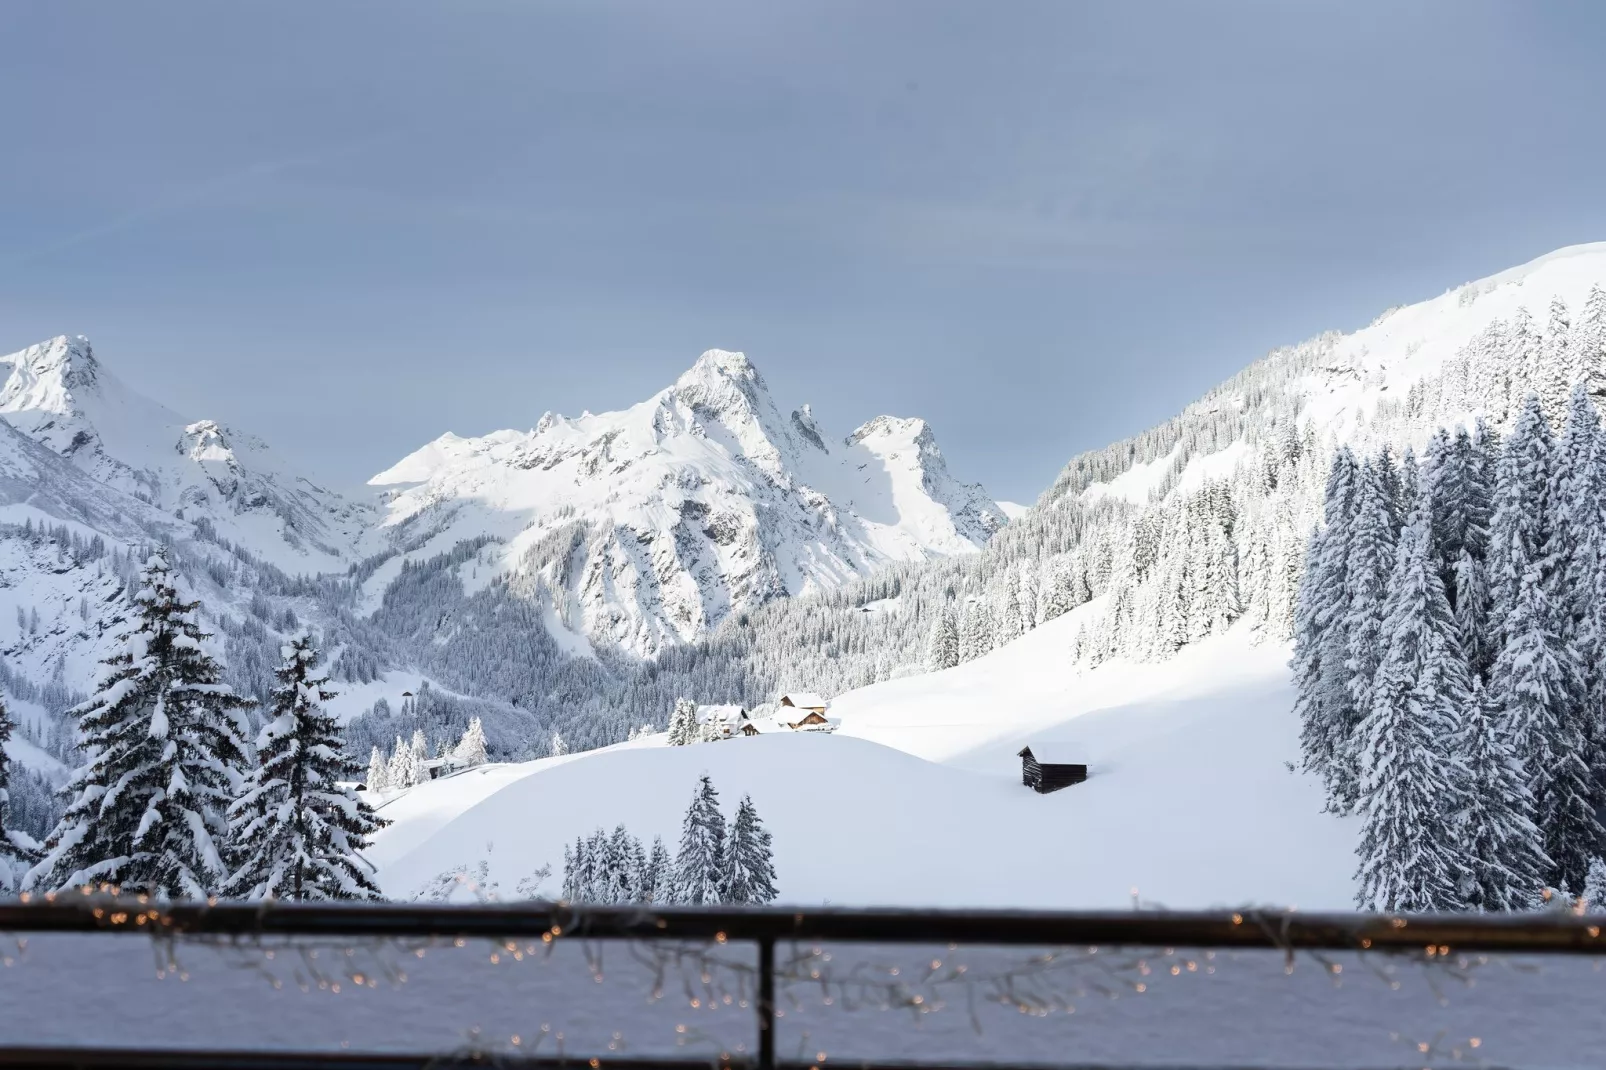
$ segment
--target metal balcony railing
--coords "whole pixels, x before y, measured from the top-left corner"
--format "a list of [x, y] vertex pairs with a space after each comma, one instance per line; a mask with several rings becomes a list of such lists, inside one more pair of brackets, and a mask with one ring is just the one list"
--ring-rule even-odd
[[[1431, 956], [1467, 952], [1555, 955], [1606, 955], [1601, 916], [1556, 912], [1516, 915], [1422, 915], [1310, 914], [1270, 911], [1212, 912], [1064, 912], [900, 909], [670, 908], [497, 902], [477, 905], [161, 903], [99, 895], [65, 893], [21, 902], [0, 902], [0, 933], [116, 933], [237, 939], [290, 937], [683, 941], [754, 944], [756, 956], [755, 1055], [726, 1058], [543, 1056], [487, 1054], [223, 1051], [79, 1048], [6, 1048], [0, 1040], [0, 1067], [210, 1067], [267, 1070], [333, 1067], [392, 1070], [472, 1066], [689, 1070], [694, 1067], [725, 1067], [731, 1070], [820, 1070], [808, 1061], [777, 1060], [775, 1052], [775, 949], [778, 942], [811, 942], [1028, 947], [1092, 946], [1301, 951], [1364, 951]], [[830, 1064], [871, 1070], [966, 1070], [1020, 1064], [864, 1062], [834, 1054]]]

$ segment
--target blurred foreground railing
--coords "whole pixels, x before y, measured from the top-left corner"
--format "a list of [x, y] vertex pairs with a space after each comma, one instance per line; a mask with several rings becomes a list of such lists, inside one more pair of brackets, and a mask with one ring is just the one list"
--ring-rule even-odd
[[[685, 1058], [527, 1056], [515, 1053], [356, 1053], [6, 1047], [0, 1030], [0, 1066], [293, 1068], [314, 1067], [411, 1068], [464, 1066], [636, 1068], [751, 1067], [760, 1070], [813, 1067], [810, 1061], [777, 1061], [775, 1053], [775, 948], [778, 941], [1028, 947], [1182, 948], [1281, 951], [1290, 957], [1302, 951], [1362, 951], [1436, 959], [1467, 952], [1555, 955], [1606, 953], [1601, 917], [1563, 912], [1492, 916], [1404, 916], [1273, 912], [1083, 912], [587, 907], [542, 903], [456, 905], [157, 903], [98, 895], [62, 894], [22, 902], [0, 902], [0, 933], [124, 933], [158, 938], [199, 937], [246, 941], [266, 937], [418, 938], [511, 941], [621, 940], [750, 943], [756, 946], [755, 1055]], [[829, 1065], [942, 1069], [938, 1063], [871, 1063], [833, 1054]]]

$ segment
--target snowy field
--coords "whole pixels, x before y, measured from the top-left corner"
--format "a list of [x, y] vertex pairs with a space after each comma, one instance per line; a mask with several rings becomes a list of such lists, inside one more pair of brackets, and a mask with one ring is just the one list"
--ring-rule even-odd
[[[1108, 908], [1143, 902], [1181, 908], [1256, 903], [1343, 910], [1352, 906], [1353, 824], [1322, 813], [1319, 786], [1286, 767], [1298, 754], [1284, 646], [1255, 646], [1236, 632], [1198, 645], [1161, 666], [1109, 663], [1078, 676], [1070, 666], [1069, 648], [1082, 611], [1045, 625], [987, 657], [942, 672], [883, 683], [838, 697], [831, 712], [842, 724], [837, 734], [787, 733], [670, 748], [658, 737], [562, 758], [487, 767], [413, 789], [384, 806], [382, 815], [395, 821], [370, 851], [388, 895], [410, 899], [433, 878], [460, 867], [472, 877], [484, 862], [484, 893], [506, 896], [544, 864], [555, 874], [542, 891], [557, 893], [564, 845], [596, 828], [624, 824], [640, 838], [662, 835], [672, 851], [698, 775], [708, 771], [728, 813], [749, 792], [773, 835], [782, 902], [806, 904]], [[1091, 768], [1088, 782], [1044, 797], [1021, 786], [1019, 748], [1047, 742], [1081, 757]]]

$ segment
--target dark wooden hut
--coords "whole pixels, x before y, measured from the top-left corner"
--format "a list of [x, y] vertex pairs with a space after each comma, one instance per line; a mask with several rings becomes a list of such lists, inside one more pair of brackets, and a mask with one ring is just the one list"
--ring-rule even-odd
[[1022, 760], [1022, 783], [1040, 793], [1047, 793], [1085, 781], [1087, 777], [1087, 765], [1079, 763], [1072, 763], [1059, 760], [1066, 756], [1059, 753], [1054, 745], [1038, 744], [1038, 750], [1043, 756], [1039, 757], [1029, 745], [1017, 753]]

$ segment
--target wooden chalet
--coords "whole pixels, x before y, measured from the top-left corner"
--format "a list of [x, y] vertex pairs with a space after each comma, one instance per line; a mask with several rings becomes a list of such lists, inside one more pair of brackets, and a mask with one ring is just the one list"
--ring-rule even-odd
[[746, 709], [738, 705], [704, 705], [697, 708], [697, 719], [699, 724], [709, 726], [713, 734], [721, 738], [728, 738], [742, 730], [743, 722], [751, 723]]
[[1062, 760], [1071, 756], [1062, 752], [1060, 747], [1054, 744], [1038, 744], [1036, 754], [1032, 746], [1025, 747], [1017, 754], [1022, 760], [1022, 781], [1024, 785], [1044, 794], [1085, 781], [1087, 777], [1087, 765], [1080, 763], [1074, 763]]
[[787, 727], [798, 730], [820, 727], [828, 727], [832, 723], [821, 713], [814, 710], [808, 710], [798, 721], [787, 721]]
[[826, 714], [829, 704], [824, 698], [814, 693], [802, 692], [794, 692], [781, 695], [779, 702], [780, 709], [776, 715], [793, 730], [811, 728], [818, 730], [831, 726]]

